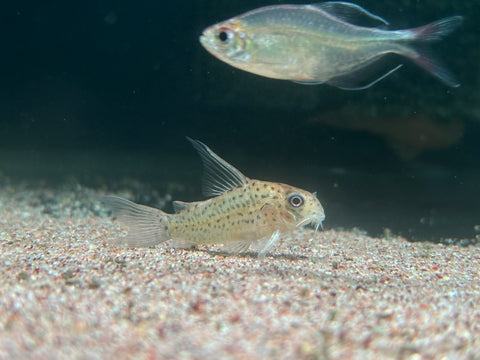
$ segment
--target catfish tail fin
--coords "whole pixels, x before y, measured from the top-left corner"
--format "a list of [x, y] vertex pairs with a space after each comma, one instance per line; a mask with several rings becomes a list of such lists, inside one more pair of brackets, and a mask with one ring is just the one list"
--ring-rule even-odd
[[126, 238], [122, 238], [117, 241], [121, 242], [125, 242], [128, 247], [152, 247], [169, 239], [168, 226], [168, 217], [169, 215], [158, 209], [134, 203], [126, 199], [114, 196], [103, 196], [100, 200], [111, 208], [114, 214], [120, 222], [128, 227], [128, 234]]

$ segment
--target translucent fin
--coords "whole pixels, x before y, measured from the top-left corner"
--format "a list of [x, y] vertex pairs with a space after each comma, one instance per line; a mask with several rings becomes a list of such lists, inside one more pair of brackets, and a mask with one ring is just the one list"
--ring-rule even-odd
[[190, 242], [183, 239], [174, 239], [172, 242], [172, 247], [179, 249], [190, 249], [194, 247], [195, 245], [195, 244]]
[[112, 196], [104, 196], [99, 200], [111, 207], [113, 213], [121, 223], [128, 227], [128, 234], [126, 238], [118, 239], [118, 242], [125, 243], [129, 247], [152, 247], [169, 239], [168, 230], [168, 215], [160, 210], [153, 208], [137, 204], [123, 198]]
[[241, 252], [246, 252], [250, 246], [251, 242], [250, 240], [244, 240], [242, 241], [237, 241], [225, 244], [224, 243], [224, 247], [225, 251], [233, 254], [243, 253]]
[[295, 83], [303, 85], [320, 85], [324, 83], [322, 82], [308, 82], [296, 81], [292, 81]]
[[344, 90], [362, 90], [367, 89], [371, 87], [377, 83], [390, 75], [397, 70], [403, 66], [402, 64], [399, 65], [378, 77], [374, 80], [370, 82], [365, 85], [358, 85], [359, 81], [358, 72], [366, 72], [365, 68], [361, 69], [356, 72], [346, 75], [334, 78], [328, 81], [327, 84], [331, 85]]
[[199, 154], [204, 165], [204, 174], [202, 186], [204, 195], [207, 196], [217, 196], [222, 194], [225, 192], [235, 188], [244, 186], [248, 179], [238, 170], [217, 155], [202, 142], [187, 137]]
[[412, 40], [421, 41], [436, 41], [440, 40], [454, 31], [458, 27], [462, 24], [463, 20], [463, 16], [454, 16], [450, 17], [447, 17], [423, 26], [411, 29], [405, 30], [407, 32], [412, 34]]
[[327, 2], [311, 4], [310, 6], [321, 10], [345, 22], [359, 26], [376, 27], [383, 25], [389, 25], [389, 22], [379, 16], [374, 14], [359, 6], [358, 5], [346, 2], [339, 2], [333, 1], [331, 2]]
[[[451, 72], [444, 67], [441, 62], [436, 59], [428, 48], [417, 45], [410, 47], [405, 46], [403, 49], [405, 51], [399, 53], [409, 58], [417, 64], [447, 85], [453, 87], [459, 87], [460, 83]], [[451, 16], [417, 28], [407, 30], [403, 30], [409, 34], [412, 41], [438, 41], [452, 32], [463, 22], [463, 16]]]
[[418, 46], [414, 48], [408, 48], [408, 50], [402, 54], [410, 59], [419, 66], [424, 69], [437, 78], [445, 84], [451, 87], [455, 88], [460, 86], [461, 84], [451, 72], [437, 59], [432, 54], [430, 50], [424, 47], [420, 48]]
[[172, 202], [174, 211], [176, 213], [189, 207], [191, 203], [180, 201], [177, 200]]
[[261, 241], [259, 241], [257, 245], [256, 243], [255, 249], [259, 249], [260, 250], [258, 253], [258, 258], [261, 259], [265, 258], [265, 256], [267, 252], [278, 240], [280, 236], [280, 231], [276, 230], [272, 235], [271, 237], [265, 240]]

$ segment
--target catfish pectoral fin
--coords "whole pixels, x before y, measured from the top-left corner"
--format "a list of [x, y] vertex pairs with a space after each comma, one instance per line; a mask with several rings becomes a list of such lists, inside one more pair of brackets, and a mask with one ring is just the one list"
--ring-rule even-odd
[[224, 246], [224, 250], [229, 253], [234, 254], [243, 253], [241, 252], [246, 252], [250, 246], [251, 242], [250, 240], [240, 240], [242, 241], [237, 241], [225, 244]]

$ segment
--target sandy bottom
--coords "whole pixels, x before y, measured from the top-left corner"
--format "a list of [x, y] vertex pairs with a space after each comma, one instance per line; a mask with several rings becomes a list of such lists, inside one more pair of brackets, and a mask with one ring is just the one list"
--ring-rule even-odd
[[56, 190], [9, 184], [5, 180], [0, 191], [0, 359], [128, 359], [426, 359], [480, 359], [480, 246], [463, 247], [408, 242], [401, 238], [378, 239], [355, 233], [331, 230], [320, 233], [312, 240], [313, 231], [306, 229], [285, 236], [263, 261], [251, 255], [227, 256], [219, 248], [209, 247], [194, 251], [176, 250], [163, 245], [153, 249], [124, 249], [109, 245], [109, 240], [120, 235], [124, 230], [108, 217], [106, 209], [97, 201], [99, 192], [72, 184]]

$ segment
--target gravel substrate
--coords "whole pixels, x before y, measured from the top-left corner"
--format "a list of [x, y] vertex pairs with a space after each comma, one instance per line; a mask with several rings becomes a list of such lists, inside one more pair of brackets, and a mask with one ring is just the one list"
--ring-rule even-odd
[[226, 256], [219, 247], [206, 247], [193, 251], [171, 249], [164, 245], [154, 249], [122, 249], [108, 243], [124, 232], [97, 200], [103, 192], [72, 185], [53, 191], [40, 186], [10, 185], [5, 180], [0, 190], [0, 359], [298, 359], [480, 359], [480, 247], [408, 242], [398, 236], [380, 239], [350, 232], [330, 230], [319, 233], [314, 239], [312, 229], [301, 230], [284, 237], [265, 260], [259, 260], [252, 255]]

